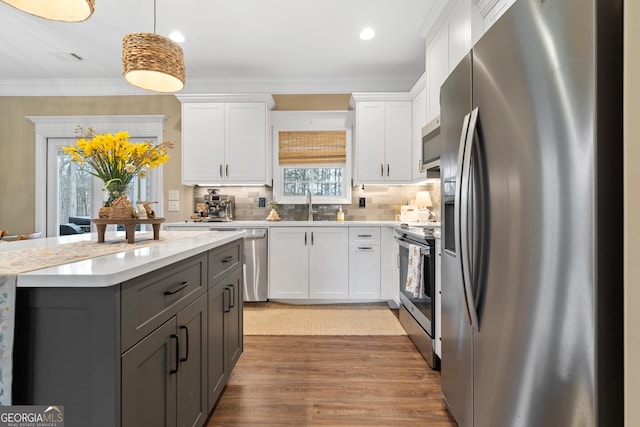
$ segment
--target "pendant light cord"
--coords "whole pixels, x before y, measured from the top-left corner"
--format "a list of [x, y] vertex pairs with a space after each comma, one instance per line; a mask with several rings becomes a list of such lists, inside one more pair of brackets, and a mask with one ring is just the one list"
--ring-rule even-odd
[[157, 12], [156, 14], [157, 2], [158, 1], [154, 0], [154, 11], [153, 28], [153, 33], [156, 34], [156, 18]]

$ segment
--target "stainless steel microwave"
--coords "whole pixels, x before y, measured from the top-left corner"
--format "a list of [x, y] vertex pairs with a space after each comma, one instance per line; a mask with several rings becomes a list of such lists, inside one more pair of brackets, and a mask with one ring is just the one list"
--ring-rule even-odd
[[442, 147], [440, 128], [440, 116], [438, 116], [422, 128], [422, 152], [420, 168], [421, 172], [426, 172], [428, 178], [440, 178], [440, 159]]

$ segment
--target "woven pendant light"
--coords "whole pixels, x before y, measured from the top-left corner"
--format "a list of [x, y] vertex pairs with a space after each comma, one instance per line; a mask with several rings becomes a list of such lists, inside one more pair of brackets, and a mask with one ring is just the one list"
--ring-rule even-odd
[[79, 22], [87, 20], [94, 13], [94, 8], [95, 0], [2, 0], [3, 2], [32, 15], [42, 18], [56, 21], [69, 22]]
[[122, 57], [123, 75], [127, 82], [139, 88], [157, 92], [176, 92], [182, 90], [185, 80], [185, 72], [183, 51], [179, 45], [166, 37], [153, 33], [131, 33], [124, 36], [122, 45], [123, 49]]

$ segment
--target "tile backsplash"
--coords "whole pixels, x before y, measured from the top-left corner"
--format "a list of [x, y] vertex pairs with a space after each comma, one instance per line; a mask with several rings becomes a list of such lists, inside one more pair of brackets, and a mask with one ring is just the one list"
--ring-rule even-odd
[[[429, 191], [432, 203], [431, 212], [439, 215], [440, 209], [440, 183], [436, 182], [423, 185], [394, 186], [378, 185], [365, 185], [363, 190], [361, 186], [352, 187], [352, 204], [342, 205], [346, 221], [391, 221], [396, 219], [396, 206], [405, 205], [415, 198], [418, 191]], [[272, 200], [273, 194], [271, 187], [220, 187], [220, 194], [235, 195], [235, 220], [264, 220], [270, 211], [268, 202]], [[278, 212], [283, 220], [306, 220], [308, 214], [306, 205], [281, 204], [278, 208]], [[326, 204], [314, 204], [314, 208], [319, 212], [315, 214], [315, 220], [336, 220], [336, 215], [340, 205]], [[209, 187], [194, 187], [194, 197], [203, 197]], [[267, 200], [266, 207], [259, 207], [259, 197], [263, 197]], [[359, 207], [359, 201], [361, 197], [365, 197], [365, 208]]]

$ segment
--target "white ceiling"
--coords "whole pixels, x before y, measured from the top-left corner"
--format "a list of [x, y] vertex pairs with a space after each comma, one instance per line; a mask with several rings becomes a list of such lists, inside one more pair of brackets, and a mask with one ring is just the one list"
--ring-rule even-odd
[[[371, 91], [408, 91], [424, 71], [424, 37], [435, 0], [157, 0], [157, 33], [165, 35], [174, 30], [182, 31], [188, 40], [183, 43], [187, 80], [183, 93], [267, 92], [274, 93], [345, 93]], [[148, 93], [128, 85], [121, 76], [121, 40], [129, 32], [153, 32], [153, 0], [96, 0], [95, 11], [90, 19], [81, 23], [60, 23], [33, 17], [0, 2], [0, 95], [96, 95]], [[368, 42], [360, 40], [358, 34], [366, 25], [375, 29], [376, 37]], [[71, 52], [81, 57], [83, 61], [71, 60]]]

